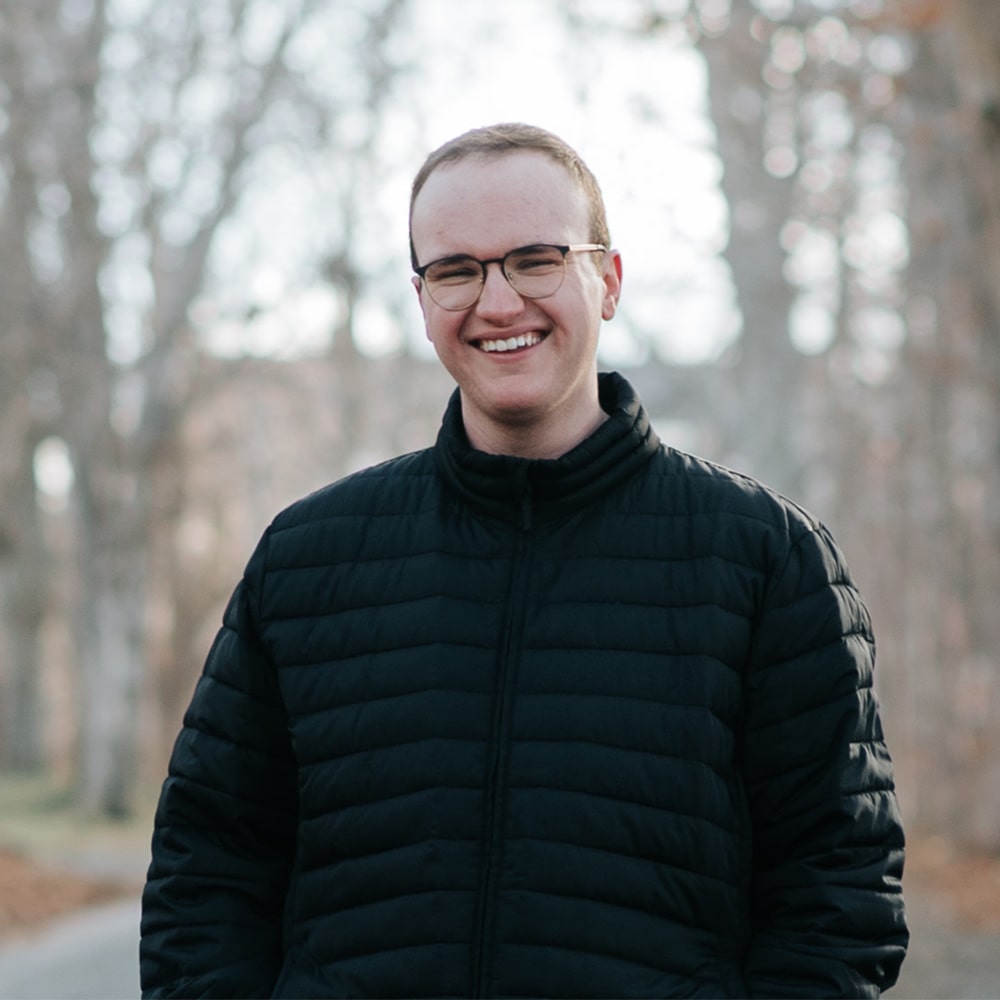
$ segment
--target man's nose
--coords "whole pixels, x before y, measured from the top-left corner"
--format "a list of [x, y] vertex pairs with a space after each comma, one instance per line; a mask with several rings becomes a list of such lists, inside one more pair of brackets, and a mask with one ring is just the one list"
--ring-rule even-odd
[[486, 265], [486, 273], [480, 296], [477, 303], [477, 309], [480, 314], [488, 316], [493, 314], [504, 315], [519, 311], [523, 307], [524, 301], [522, 297], [509, 283], [499, 262], [492, 262]]

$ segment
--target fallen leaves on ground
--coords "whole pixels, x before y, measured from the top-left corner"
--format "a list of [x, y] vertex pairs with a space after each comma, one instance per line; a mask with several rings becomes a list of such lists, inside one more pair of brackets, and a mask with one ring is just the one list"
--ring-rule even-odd
[[908, 845], [904, 881], [904, 895], [907, 886], [912, 885], [933, 896], [947, 909], [950, 917], [960, 926], [990, 933], [1000, 933], [1000, 856], [989, 854], [963, 853], [941, 837], [913, 838]]
[[57, 917], [97, 904], [120, 898], [135, 889], [120, 882], [83, 876], [46, 866], [20, 853], [0, 847], [0, 940], [21, 932], [34, 929]]

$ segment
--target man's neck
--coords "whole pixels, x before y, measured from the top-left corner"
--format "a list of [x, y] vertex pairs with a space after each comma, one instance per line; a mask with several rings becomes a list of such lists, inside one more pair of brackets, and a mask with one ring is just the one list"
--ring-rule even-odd
[[473, 448], [487, 453], [535, 460], [556, 459], [566, 454], [588, 437], [609, 417], [599, 406], [589, 420], [576, 422], [570, 425], [552, 422], [546, 427], [540, 427], [534, 423], [526, 422], [522, 425], [499, 425], [492, 423], [480, 427], [473, 421], [464, 418], [466, 434]]

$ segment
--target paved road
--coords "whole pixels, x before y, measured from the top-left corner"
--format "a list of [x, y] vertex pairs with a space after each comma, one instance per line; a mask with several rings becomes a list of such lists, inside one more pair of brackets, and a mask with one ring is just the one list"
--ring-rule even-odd
[[139, 997], [138, 948], [139, 903], [136, 898], [95, 907], [57, 921], [32, 938], [7, 942], [0, 951], [0, 999], [9, 1000], [132, 1000]]
[[[128, 900], [96, 908], [56, 922], [31, 939], [7, 943], [0, 951], [0, 1000], [135, 1000], [140, 996], [137, 964], [139, 901]], [[1000, 937], [955, 928], [928, 899], [910, 894], [909, 905], [913, 940], [900, 982], [887, 994], [894, 1000], [946, 1000], [959, 997], [968, 1000], [994, 1000], [1000, 996]]]
[[957, 927], [940, 909], [939, 901], [908, 889], [906, 893], [911, 942], [899, 981], [886, 995], [894, 1000], [997, 1000], [1000, 996], [1000, 935], [977, 932]]

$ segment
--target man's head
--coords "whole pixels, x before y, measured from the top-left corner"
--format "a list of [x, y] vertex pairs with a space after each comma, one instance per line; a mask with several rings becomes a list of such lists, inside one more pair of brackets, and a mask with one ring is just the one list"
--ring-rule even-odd
[[602, 200], [592, 174], [566, 144], [543, 130], [520, 126], [499, 126], [466, 134], [432, 154], [415, 182], [410, 214], [410, 234], [417, 291], [429, 340], [461, 390], [463, 420], [471, 443], [481, 450], [532, 458], [558, 457], [584, 439], [605, 418], [598, 401], [596, 357], [600, 324], [615, 314], [621, 283], [621, 256], [598, 239], [608, 239]]
[[429, 155], [416, 175], [412, 185], [410, 203], [410, 248], [412, 265], [416, 267], [418, 262], [412, 236], [413, 207], [417, 197], [431, 174], [440, 167], [472, 157], [490, 160], [517, 152], [536, 152], [548, 157], [565, 169], [570, 178], [578, 184], [586, 199], [590, 218], [588, 241], [610, 247], [610, 235], [602, 193], [594, 175], [576, 151], [558, 136], [542, 128], [521, 123], [502, 123], [469, 131], [445, 143]]

